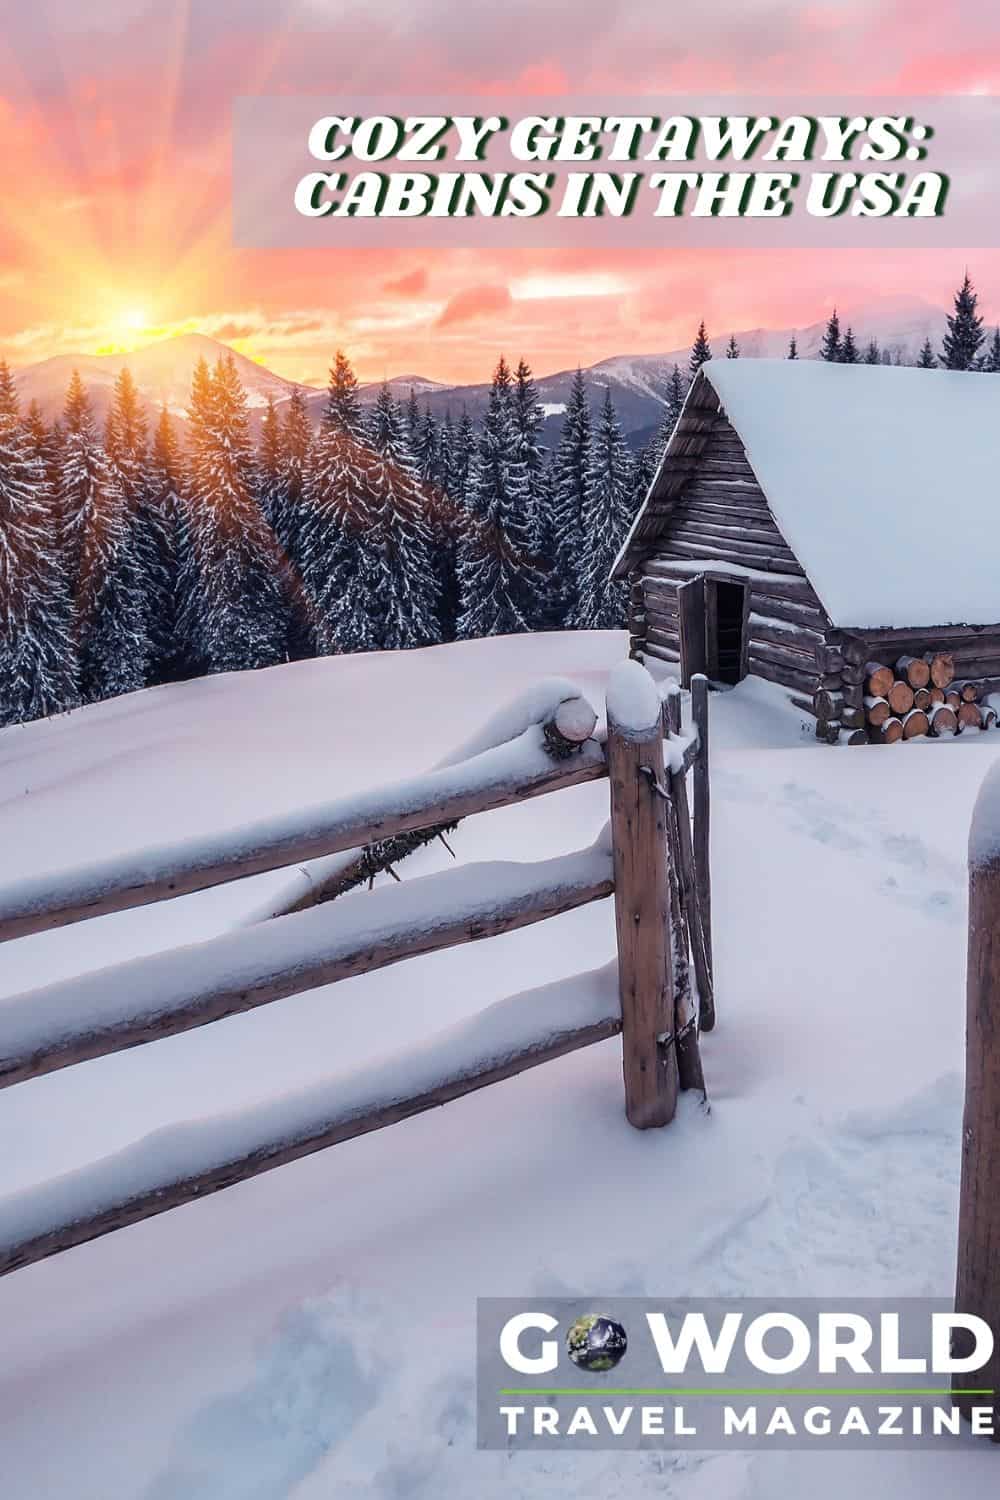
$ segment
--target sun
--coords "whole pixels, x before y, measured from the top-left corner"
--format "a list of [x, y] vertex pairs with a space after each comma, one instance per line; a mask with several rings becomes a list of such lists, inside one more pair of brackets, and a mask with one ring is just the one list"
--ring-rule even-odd
[[141, 303], [135, 302], [120, 305], [111, 309], [104, 325], [104, 332], [94, 352], [101, 354], [112, 354], [129, 353], [158, 337], [158, 330], [154, 328], [149, 309]]
[[148, 326], [148, 319], [145, 309], [134, 304], [122, 310], [119, 317], [119, 326], [122, 331], [134, 334], [142, 331]]

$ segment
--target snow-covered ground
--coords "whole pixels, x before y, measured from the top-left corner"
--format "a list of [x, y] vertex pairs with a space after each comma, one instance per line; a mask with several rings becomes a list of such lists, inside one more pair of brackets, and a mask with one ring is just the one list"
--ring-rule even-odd
[[[973, 798], [1000, 745], [994, 734], [865, 751], [818, 747], [779, 691], [751, 681], [713, 699], [714, 905], [719, 1029], [703, 1042], [712, 1113], [686, 1097], [673, 1128], [638, 1134], [623, 1121], [619, 1041], [603, 1043], [406, 1123], [333, 1149], [0, 1280], [0, 1444], [3, 1500], [490, 1500], [503, 1496], [771, 1500], [938, 1496], [946, 1487], [985, 1491], [996, 1475], [991, 1445], [963, 1438], [939, 1454], [497, 1454], [474, 1449], [474, 1304], [477, 1295], [950, 1295], [953, 1288], [964, 1028], [965, 846]], [[600, 706], [607, 672], [624, 654], [624, 636], [586, 633], [477, 642], [405, 655], [335, 659], [159, 690], [0, 734], [1, 882], [286, 809], [424, 770], [470, 738], [498, 706], [547, 674], [572, 678]], [[95, 1160], [165, 1124], [254, 1103], [378, 1058], [515, 991], [606, 965], [614, 948], [609, 901], [500, 939], [412, 961], [171, 1039], [0, 1092], [0, 1196]], [[234, 928], [288, 878], [280, 873], [0, 947], [0, 995]], [[453, 839], [459, 859], [543, 858], [590, 844], [607, 818], [607, 784], [600, 781], [466, 822]], [[439, 844], [410, 860], [404, 875], [448, 865]]]

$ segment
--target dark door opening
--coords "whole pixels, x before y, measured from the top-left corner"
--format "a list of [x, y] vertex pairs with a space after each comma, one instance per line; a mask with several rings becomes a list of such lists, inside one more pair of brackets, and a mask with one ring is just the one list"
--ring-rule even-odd
[[744, 585], [737, 583], [732, 583], [716, 580], [714, 590], [716, 609], [716, 661], [711, 664], [716, 670], [709, 673], [722, 683], [735, 684], [743, 679], [743, 668]]

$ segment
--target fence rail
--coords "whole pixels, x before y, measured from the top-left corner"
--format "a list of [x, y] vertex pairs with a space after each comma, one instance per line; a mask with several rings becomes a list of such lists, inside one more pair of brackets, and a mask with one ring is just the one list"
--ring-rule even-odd
[[[664, 711], [655, 684], [640, 665], [628, 660], [609, 681], [607, 747], [591, 737], [597, 720], [586, 700], [562, 694], [516, 737], [412, 781], [285, 819], [262, 822], [211, 844], [192, 841], [0, 893], [0, 939], [32, 933], [418, 830], [603, 777], [610, 778], [611, 823], [594, 847], [540, 862], [473, 865], [339, 898], [336, 902], [260, 922], [216, 939], [119, 965], [15, 997], [0, 1006], [0, 1088], [155, 1040], [408, 958], [509, 931], [614, 895], [618, 944], [618, 1005], [586, 976], [508, 999], [385, 1064], [240, 1113], [157, 1132], [124, 1152], [0, 1202], [0, 1275], [322, 1149], [404, 1119], [621, 1031], [627, 1118], [640, 1129], [669, 1123], [679, 1088], [702, 1088], [696, 998], [704, 1016], [711, 985], [707, 914], [696, 907], [709, 875], [692, 864], [708, 844], [698, 825], [699, 797], [707, 820], [707, 775], [697, 791], [708, 733], [680, 735], [679, 698]], [[688, 937], [702, 942], [696, 997], [688, 975]], [[685, 777], [693, 764], [697, 781], [694, 837], [688, 819]]]
[[[561, 729], [557, 709], [546, 722], [455, 767], [448, 767], [360, 796], [340, 799], [278, 818], [266, 819], [209, 839], [189, 839], [131, 856], [119, 856], [56, 876], [47, 875], [0, 889], [0, 942], [169, 899], [244, 878], [517, 803], [608, 774], [601, 747], [586, 735], [575, 741], [576, 722], [566, 713]], [[552, 757], [544, 746], [560, 740], [580, 752], [565, 760]]]

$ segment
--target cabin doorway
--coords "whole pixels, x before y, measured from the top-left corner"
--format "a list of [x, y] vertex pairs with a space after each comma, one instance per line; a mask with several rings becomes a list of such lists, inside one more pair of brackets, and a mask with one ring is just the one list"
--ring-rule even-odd
[[[708, 675], [724, 684], [733, 685], [739, 682], [744, 675], [743, 660], [744, 603], [745, 589], [743, 584], [709, 580], [710, 587], [706, 591], [706, 605], [710, 606], [714, 595], [715, 611], [715, 661], [712, 660], [713, 653], [709, 650]], [[711, 622], [707, 621], [709, 639], [711, 643]]]
[[678, 588], [679, 627], [682, 684], [689, 687], [692, 674], [703, 673], [718, 684], [735, 685], [746, 675], [746, 633], [747, 589], [743, 583], [724, 579], [700, 576]]

